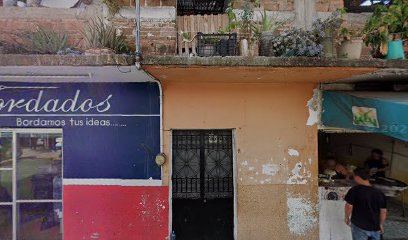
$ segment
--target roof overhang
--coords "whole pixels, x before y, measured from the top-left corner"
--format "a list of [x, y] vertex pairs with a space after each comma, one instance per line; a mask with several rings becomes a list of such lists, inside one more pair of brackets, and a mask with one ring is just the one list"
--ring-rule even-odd
[[146, 82], [155, 81], [154, 79], [143, 71], [139, 70], [134, 66], [6, 66], [8, 67], [0, 66], [0, 82]]
[[[408, 62], [401, 60], [384, 60], [380, 59], [364, 60], [327, 59], [323, 58], [304, 58], [306, 57], [292, 58], [254, 57], [255, 58], [237, 57], [183, 57], [168, 56], [164, 57], [147, 57], [143, 62], [143, 69], [157, 79], [164, 81], [205, 82], [231, 82], [254, 83], [280, 82], [285, 83], [328, 83], [346, 81], [361, 81], [380, 78], [384, 72], [387, 77], [397, 76], [401, 78], [408, 78]], [[391, 67], [394, 71], [390, 71]]]

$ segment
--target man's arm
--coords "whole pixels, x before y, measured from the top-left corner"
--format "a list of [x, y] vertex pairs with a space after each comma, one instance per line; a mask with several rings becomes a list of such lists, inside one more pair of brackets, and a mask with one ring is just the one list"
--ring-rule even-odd
[[384, 231], [383, 226], [386, 219], [387, 213], [387, 209], [385, 208], [381, 208], [380, 211], [380, 230], [382, 234]]
[[350, 225], [350, 220], [353, 207], [351, 204], [347, 203], [345, 205], [345, 223], [348, 225]]
[[384, 172], [388, 170], [389, 168], [389, 163], [387, 159], [383, 158], [382, 161], [385, 167], [377, 170], [379, 172]]

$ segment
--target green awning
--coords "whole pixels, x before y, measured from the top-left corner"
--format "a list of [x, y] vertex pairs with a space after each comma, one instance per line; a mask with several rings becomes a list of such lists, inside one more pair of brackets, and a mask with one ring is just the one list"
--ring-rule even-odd
[[329, 127], [359, 130], [370, 132], [381, 133], [401, 140], [408, 141], [408, 93], [382, 92], [354, 92], [332, 91], [323, 91], [323, 102], [322, 123], [325, 127]]

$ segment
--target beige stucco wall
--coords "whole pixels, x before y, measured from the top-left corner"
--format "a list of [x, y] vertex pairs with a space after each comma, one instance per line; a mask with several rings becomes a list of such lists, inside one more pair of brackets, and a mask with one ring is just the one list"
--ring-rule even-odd
[[172, 129], [235, 129], [236, 155], [237, 204], [238, 222], [238, 239], [255, 239], [259, 240], [284, 239], [318, 239], [317, 178], [317, 127], [305, 125], [310, 114], [306, 105], [313, 95], [313, 90], [318, 85], [311, 83], [261, 83], [257, 84], [245, 83], [210, 83], [189, 81], [189, 83], [163, 80], [162, 84], [164, 97], [163, 113], [164, 135], [164, 150], [169, 159], [163, 168], [163, 177], [164, 185], [168, 185], [170, 177], [169, 168], [171, 161], [170, 150], [170, 135]]

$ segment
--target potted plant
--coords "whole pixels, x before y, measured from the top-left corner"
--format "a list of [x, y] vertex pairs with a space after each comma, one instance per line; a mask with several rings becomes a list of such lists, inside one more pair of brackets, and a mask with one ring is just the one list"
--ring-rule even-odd
[[384, 15], [384, 22], [387, 27], [388, 33], [389, 35], [387, 43], [388, 50], [386, 58], [391, 59], [405, 59], [403, 45], [403, 40], [407, 38], [408, 26], [408, 3], [401, 0], [397, 0], [390, 6], [387, 11]]
[[404, 59], [403, 40], [407, 40], [408, 24], [408, 4], [401, 0], [395, 0], [391, 6], [388, 7], [377, 5], [373, 14], [366, 23], [364, 29], [364, 41], [367, 46], [371, 46], [372, 50], [372, 55], [375, 57], [385, 57], [389, 59]]
[[258, 40], [259, 38], [259, 55], [264, 56], [270, 56], [272, 55], [271, 50], [272, 38], [278, 29], [284, 25], [286, 21], [280, 21], [277, 17], [273, 16], [268, 16], [266, 11], [264, 8], [263, 13], [261, 11], [261, 21], [256, 24], [254, 28], [255, 35]]
[[306, 30], [302, 28], [292, 28], [284, 31], [278, 35], [272, 37], [272, 48], [273, 56], [281, 57], [303, 56], [308, 57], [320, 57], [323, 52], [323, 47], [320, 42], [321, 36], [313, 30]]
[[338, 46], [337, 49], [337, 55], [339, 58], [356, 59], [360, 59], [363, 43], [360, 32], [355, 30], [351, 30], [344, 26], [338, 31], [336, 41]]
[[321, 36], [321, 43], [323, 47], [323, 52], [325, 57], [336, 57], [337, 53], [335, 43], [335, 39], [337, 31], [344, 22], [343, 17], [345, 10], [343, 9], [338, 9], [332, 13], [329, 17], [323, 20], [319, 18], [314, 21], [312, 27], [316, 34]]
[[84, 47], [86, 48], [85, 55], [100, 55], [128, 53], [129, 51], [125, 36], [121, 33], [111, 24], [104, 21], [104, 19], [97, 17], [90, 20], [87, 25], [82, 32], [83, 38]]
[[260, 6], [259, 0], [255, 0], [254, 2], [247, 0], [244, 2], [243, 9], [237, 15], [234, 9], [234, 0], [229, 2], [228, 7], [226, 11], [229, 21], [226, 28], [226, 32], [233, 32], [235, 31], [239, 33], [240, 43], [239, 41], [240, 49], [240, 55], [245, 56], [254, 56], [258, 55], [258, 40], [255, 34], [256, 22], [254, 18], [255, 14], [255, 8]]

